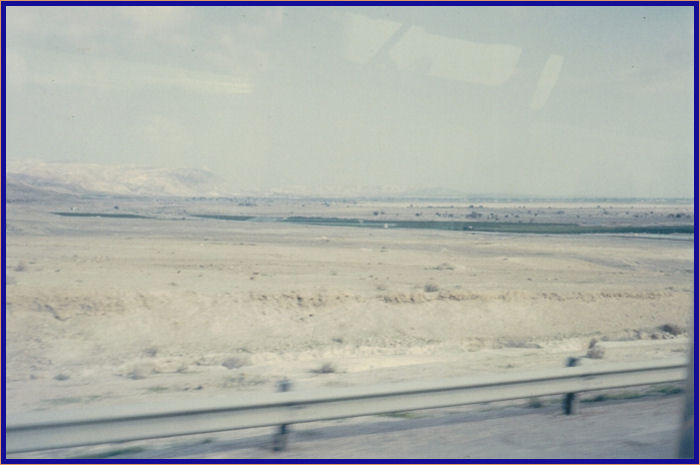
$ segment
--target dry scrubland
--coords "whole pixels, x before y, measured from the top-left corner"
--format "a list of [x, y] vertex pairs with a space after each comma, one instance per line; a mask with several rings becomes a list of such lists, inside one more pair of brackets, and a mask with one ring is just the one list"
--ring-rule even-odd
[[[467, 218], [476, 211], [482, 220], [563, 221], [585, 224], [692, 224], [692, 205], [608, 204], [503, 204], [477, 205], [428, 202], [227, 201], [93, 200], [36, 203], [25, 199], [7, 204], [7, 400], [10, 411], [161, 399], [169, 395], [203, 396], [231, 391], [271, 391], [283, 376], [292, 379], [296, 389], [441, 377], [563, 365], [565, 357], [589, 355], [585, 362], [661, 359], [688, 351], [687, 327], [693, 308], [693, 236], [495, 234], [454, 231], [338, 227], [203, 219], [191, 214], [295, 215], [370, 218]], [[60, 217], [53, 211], [117, 211], [121, 212], [148, 215], [153, 219]]]

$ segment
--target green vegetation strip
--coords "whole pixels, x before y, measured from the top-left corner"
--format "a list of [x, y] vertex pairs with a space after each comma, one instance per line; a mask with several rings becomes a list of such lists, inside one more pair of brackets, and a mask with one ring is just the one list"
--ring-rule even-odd
[[286, 222], [300, 224], [331, 226], [341, 226], [383, 228], [430, 229], [464, 231], [517, 233], [560, 234], [594, 234], [607, 233], [666, 234], [680, 233], [685, 234], [692, 234], [694, 230], [694, 225], [621, 226], [587, 226], [570, 223], [531, 223], [497, 222], [440, 221], [414, 221], [410, 220], [398, 221], [365, 220], [352, 218], [333, 218], [292, 216], [283, 220]]
[[232, 215], [210, 214], [192, 214], [191, 216], [195, 217], [211, 219], [227, 220], [232, 221], [246, 221], [254, 218], [254, 216]]
[[117, 218], [126, 218], [147, 219], [153, 217], [140, 215], [124, 213], [105, 213], [83, 212], [52, 212], [53, 214], [61, 216], [72, 217], [94, 217]]
[[202, 218], [235, 221], [271, 221], [320, 226], [335, 226], [373, 228], [429, 229], [440, 230], [513, 233], [550, 234], [694, 234], [694, 225], [685, 225], [597, 226], [580, 225], [571, 223], [476, 222], [468, 221], [426, 221], [404, 220], [385, 221], [379, 220], [367, 220], [356, 218], [318, 217], [292, 216], [285, 218], [261, 217], [238, 215], [208, 214], [194, 214], [190, 216]]

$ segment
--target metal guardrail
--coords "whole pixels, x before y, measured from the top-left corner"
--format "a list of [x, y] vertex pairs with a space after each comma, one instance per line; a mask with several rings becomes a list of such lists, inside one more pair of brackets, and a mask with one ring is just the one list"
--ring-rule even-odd
[[119, 442], [289, 424], [497, 401], [680, 381], [686, 379], [687, 359], [674, 359], [651, 363], [633, 363], [602, 366], [581, 366], [516, 373], [450, 379], [439, 382], [417, 382], [305, 392], [290, 391], [275, 393], [237, 393], [239, 400], [206, 398], [196, 403], [182, 401], [159, 406], [151, 404], [96, 409], [89, 406], [69, 412], [32, 412], [21, 414], [8, 413], [6, 429], [6, 454], [60, 448]]

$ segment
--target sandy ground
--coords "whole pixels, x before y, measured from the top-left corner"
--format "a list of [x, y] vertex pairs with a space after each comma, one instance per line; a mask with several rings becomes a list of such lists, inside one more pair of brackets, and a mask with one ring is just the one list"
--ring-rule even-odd
[[[688, 353], [687, 329], [693, 309], [693, 236], [519, 235], [440, 231], [319, 227], [278, 223], [246, 223], [176, 216], [184, 209], [150, 202], [139, 209], [166, 213], [160, 219], [71, 218], [49, 213], [68, 206], [8, 204], [6, 287], [7, 311], [7, 406], [9, 411], [66, 408], [83, 405], [162, 399], [169, 395], [203, 396], [234, 391], [271, 391], [282, 377], [291, 379], [295, 388], [344, 386], [562, 366], [567, 356], [584, 356], [594, 337], [605, 361], [653, 360]], [[434, 207], [397, 204], [351, 205], [371, 217], [378, 208], [395, 209], [407, 217], [430, 214]], [[613, 223], [636, 209], [650, 211], [648, 205], [600, 207], [588, 204], [586, 212], [609, 211], [600, 218]], [[692, 214], [692, 207], [654, 205], [655, 215], [676, 222], [676, 214]], [[294, 204], [294, 214], [327, 212], [328, 206]], [[238, 205], [227, 214], [256, 207]], [[200, 211], [223, 211], [210, 204]], [[526, 212], [519, 204], [506, 206]], [[671, 332], [659, 328], [671, 324]]]

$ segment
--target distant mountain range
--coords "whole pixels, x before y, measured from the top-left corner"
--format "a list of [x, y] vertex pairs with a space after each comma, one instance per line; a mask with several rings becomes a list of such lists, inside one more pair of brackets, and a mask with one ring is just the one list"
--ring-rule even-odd
[[269, 190], [241, 191], [232, 186], [224, 179], [206, 169], [177, 168], [171, 169], [133, 166], [33, 161], [16, 161], [6, 163], [8, 200], [35, 199], [54, 196], [97, 195], [171, 197], [224, 197], [240, 195], [286, 197], [355, 198], [452, 198], [465, 197], [464, 193], [456, 190], [440, 188], [433, 189], [405, 190], [395, 186], [330, 186], [323, 188], [310, 188], [306, 186], [286, 186]]
[[[405, 199], [492, 201], [592, 201], [627, 202], [631, 200], [651, 203], [657, 199], [601, 198], [567, 198], [487, 194], [471, 194], [452, 188], [431, 188], [405, 189], [395, 186], [369, 186], [365, 185], [313, 187], [305, 186], [288, 186], [272, 189], [241, 190], [210, 170], [189, 168], [161, 168], [126, 165], [110, 165], [32, 161], [7, 161], [6, 168], [7, 201], [18, 201], [52, 199], [68, 196], [135, 196], [158, 197], [203, 197], [207, 198], [248, 196], [253, 197], [321, 198], [334, 199]], [[685, 203], [693, 199], [660, 199], [665, 202], [674, 201]]]
[[214, 197], [230, 195], [230, 189], [225, 180], [210, 171], [202, 169], [178, 168], [173, 169], [130, 166], [88, 164], [76, 163], [54, 163], [38, 161], [24, 161], [20, 162], [8, 162], [6, 167], [8, 191], [8, 197], [13, 191], [27, 195], [37, 195], [53, 193], [67, 195], [105, 194], [110, 195], [143, 196]]

